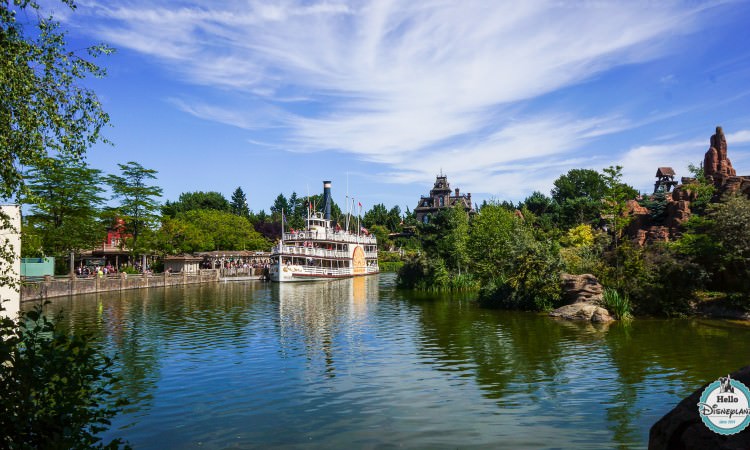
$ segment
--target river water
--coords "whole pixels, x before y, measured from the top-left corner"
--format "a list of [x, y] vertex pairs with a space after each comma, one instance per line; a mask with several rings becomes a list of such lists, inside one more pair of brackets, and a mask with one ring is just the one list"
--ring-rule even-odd
[[646, 448], [649, 427], [692, 390], [748, 363], [750, 352], [750, 328], [719, 321], [689, 320], [644, 320], [601, 326], [560, 322], [539, 314], [479, 309], [471, 300], [455, 296], [396, 291], [392, 273], [378, 276], [320, 283], [278, 285], [255, 282], [237, 282], [129, 291], [55, 299], [48, 308], [64, 310], [66, 327], [93, 332], [109, 353], [118, 354], [119, 388], [132, 402], [115, 420], [105, 438], [124, 437], [135, 449], [234, 448], [568, 448], [573, 449]]

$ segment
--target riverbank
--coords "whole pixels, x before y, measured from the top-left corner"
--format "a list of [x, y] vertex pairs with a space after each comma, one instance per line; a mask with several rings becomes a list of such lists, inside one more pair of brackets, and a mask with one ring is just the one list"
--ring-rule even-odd
[[130, 275], [123, 273], [100, 277], [83, 278], [73, 277], [55, 277], [47, 276], [42, 279], [31, 281], [27, 280], [23, 282], [21, 289], [21, 302], [25, 302], [57, 297], [82, 294], [117, 291], [147, 288], [153, 288], [215, 282], [220, 281], [220, 269], [205, 269], [195, 273], [182, 272], [178, 273], [144, 274]]

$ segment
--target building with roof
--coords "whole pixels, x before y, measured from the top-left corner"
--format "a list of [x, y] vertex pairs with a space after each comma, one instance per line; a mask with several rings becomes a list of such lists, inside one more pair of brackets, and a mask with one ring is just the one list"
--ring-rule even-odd
[[447, 180], [447, 176], [441, 173], [437, 176], [433, 187], [430, 191], [429, 196], [421, 196], [418, 204], [414, 211], [417, 221], [424, 223], [429, 222], [431, 216], [438, 213], [442, 209], [455, 206], [461, 207], [469, 214], [474, 214], [475, 210], [471, 201], [471, 193], [461, 194], [459, 188], [455, 188], [453, 192]]

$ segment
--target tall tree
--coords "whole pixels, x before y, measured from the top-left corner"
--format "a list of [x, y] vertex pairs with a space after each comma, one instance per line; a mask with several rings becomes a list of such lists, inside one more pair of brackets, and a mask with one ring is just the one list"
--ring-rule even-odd
[[565, 175], [560, 176], [554, 183], [554, 187], [551, 192], [553, 199], [560, 209], [559, 214], [559, 223], [565, 228], [569, 228], [578, 224], [598, 220], [601, 210], [601, 201], [607, 190], [604, 179], [599, 172], [589, 169], [572, 169]]
[[132, 234], [131, 251], [136, 255], [141, 254], [143, 250], [139, 245], [139, 237], [153, 225], [158, 218], [159, 205], [156, 199], [162, 196], [162, 188], [147, 184], [149, 180], [156, 179], [157, 170], [147, 169], [138, 163], [132, 161], [125, 164], [118, 164], [122, 175], [108, 175], [105, 180], [111, 187], [114, 199], [120, 199], [120, 205], [115, 208], [115, 213], [125, 221], [126, 232]]
[[[111, 50], [101, 45], [88, 47], [86, 57], [68, 48], [64, 32], [53, 17], [43, 18], [37, 2], [26, 0], [0, 0], [0, 78], [0, 188], [0, 198], [13, 198], [23, 186], [21, 167], [46, 165], [50, 153], [79, 157], [93, 144], [101, 140], [100, 131], [109, 121], [95, 93], [79, 82], [89, 76], [102, 77], [106, 72], [91, 60]], [[19, 19], [38, 18], [37, 22], [22, 24]], [[73, 0], [66, 0], [62, 2], [75, 9]], [[37, 29], [27, 32], [26, 24]]]
[[373, 205], [371, 209], [366, 212], [363, 217], [363, 224], [367, 227], [372, 227], [373, 225], [377, 225], [386, 226], [388, 221], [388, 211], [385, 205], [381, 203]]
[[90, 249], [102, 241], [104, 230], [99, 221], [99, 208], [103, 202], [101, 182], [101, 171], [87, 167], [85, 162], [69, 157], [62, 156], [52, 159], [46, 164], [31, 169], [26, 173], [28, 192], [24, 199], [24, 203], [32, 205], [27, 217], [27, 226], [34, 228], [34, 234], [40, 236], [44, 255], [67, 256], [67, 252], [76, 252], [82, 249]]
[[230, 211], [234, 214], [243, 217], [250, 218], [250, 213], [246, 195], [241, 187], [237, 187], [232, 196], [230, 206]]
[[[89, 75], [102, 76], [105, 71], [67, 47], [64, 33], [52, 17], [42, 18], [37, 2], [28, 0], [0, 0], [0, 199], [17, 198], [24, 186], [22, 168], [35, 167], [40, 168], [49, 163], [49, 153], [79, 158], [92, 144], [100, 140], [100, 129], [110, 121], [94, 93], [78, 83]], [[107, 429], [116, 410], [105, 397], [112, 378], [110, 361], [101, 359], [88, 338], [61, 333], [38, 310], [21, 314], [17, 321], [0, 319], [0, 400], [0, 441], [3, 447], [16, 445], [36, 448], [53, 445], [63, 448], [103, 446], [96, 434]], [[9, 280], [4, 276], [14, 260], [16, 251], [3, 242], [0, 246], [0, 284], [9, 285]], [[38, 29], [27, 33], [19, 18], [40, 18], [32, 26]], [[101, 46], [88, 48], [88, 56], [93, 57], [109, 50]], [[0, 212], [0, 228], [10, 228], [9, 218]], [[75, 5], [72, 0], [62, 1], [73, 9]], [[106, 446], [114, 449], [118, 443], [114, 441]]]
[[[111, 51], [103, 46], [88, 47], [86, 56], [68, 48], [64, 32], [52, 16], [42, 18], [37, 2], [25, 0], [0, 0], [0, 104], [0, 199], [16, 199], [23, 189], [22, 168], [44, 165], [50, 153], [79, 157], [93, 144], [101, 140], [100, 131], [110, 121], [94, 92], [79, 83], [89, 76], [102, 77], [106, 72], [92, 61], [94, 57]], [[13, 249], [8, 241], [0, 242], [0, 285], [10, 285], [15, 281], [8, 274], [19, 249]], [[0, 211], [0, 228], [14, 231], [8, 216]], [[75, 8], [73, 0], [65, 0], [65, 5]], [[22, 24], [23, 19], [32, 20]]]
[[213, 191], [206, 192], [200, 191], [194, 192], [187, 192], [180, 194], [178, 201], [174, 202], [167, 201], [162, 208], [162, 214], [169, 217], [174, 217], [179, 213], [195, 210], [208, 209], [226, 212], [230, 212], [231, 208], [229, 201], [221, 193]]
[[188, 252], [218, 250], [263, 250], [269, 248], [270, 244], [260, 233], [255, 230], [248, 219], [227, 212], [205, 209], [203, 210], [195, 210], [179, 214], [176, 218], [166, 220], [162, 225], [162, 232], [167, 239], [166, 252]]
[[630, 217], [626, 216], [627, 206], [627, 200], [634, 198], [633, 189], [622, 182], [622, 167], [618, 165], [603, 169], [604, 174], [603, 177], [606, 188], [602, 210], [613, 238], [615, 253], [615, 266], [616, 280], [619, 286], [622, 284], [622, 275], [620, 269], [621, 256], [617, 250], [624, 230], [632, 220], [632, 216]]
[[289, 214], [290, 206], [289, 202], [283, 194], [284, 193], [280, 193], [275, 199], [273, 204], [270, 208], [272, 214], [280, 217], [282, 210], [285, 215]]

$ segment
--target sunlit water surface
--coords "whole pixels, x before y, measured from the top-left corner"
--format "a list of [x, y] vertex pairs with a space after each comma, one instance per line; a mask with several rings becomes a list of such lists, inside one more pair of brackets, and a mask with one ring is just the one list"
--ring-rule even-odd
[[703, 384], [747, 364], [750, 351], [750, 328], [721, 322], [692, 320], [637, 320], [628, 325], [618, 323], [606, 326], [560, 322], [538, 314], [484, 310], [465, 298], [397, 291], [391, 274], [323, 283], [284, 285], [249, 282], [138, 290], [53, 300], [51, 309], [63, 309], [68, 326], [94, 333], [109, 352], [117, 355], [121, 387], [132, 403], [115, 420], [105, 439], [124, 437], [135, 449], [232, 448], [646, 448], [649, 427], [685, 396]]

